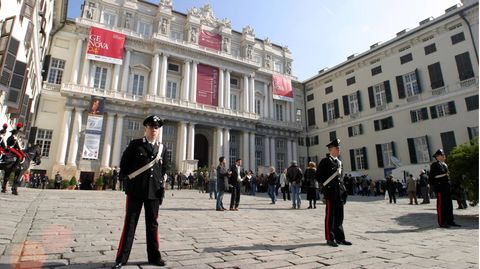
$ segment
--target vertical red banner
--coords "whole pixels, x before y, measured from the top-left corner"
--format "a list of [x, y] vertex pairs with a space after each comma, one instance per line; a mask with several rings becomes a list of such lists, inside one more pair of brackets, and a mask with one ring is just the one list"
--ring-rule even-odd
[[214, 106], [218, 106], [218, 88], [219, 72], [219, 68], [214, 67], [202, 64], [198, 64], [197, 69], [197, 84], [196, 99], [197, 103], [199, 103]]
[[219, 34], [204, 30], [201, 30], [199, 36], [199, 45], [219, 51], [221, 50], [221, 46], [222, 36]]

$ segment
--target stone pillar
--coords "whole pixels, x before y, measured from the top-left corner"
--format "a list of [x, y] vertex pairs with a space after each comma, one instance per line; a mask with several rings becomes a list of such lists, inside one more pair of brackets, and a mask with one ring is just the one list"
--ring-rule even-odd
[[79, 108], [75, 108], [75, 115], [70, 142], [69, 153], [67, 163], [69, 165], [76, 166], [76, 161], [79, 145], [80, 135], [82, 123], [82, 115], [83, 111]]
[[149, 95], [154, 96], [158, 95], [157, 94], [158, 84], [158, 80], [159, 60], [159, 54], [157, 53], [155, 53], [153, 58], [152, 61], [152, 69], [150, 77], [149, 90]]
[[244, 168], [250, 169], [249, 164], [250, 166], [250, 163], [249, 158], [251, 154], [249, 151], [250, 150], [249, 143], [249, 139], [250, 133], [245, 131], [242, 135], [243, 139], [242, 144], [243, 148], [242, 152], [243, 152], [242, 161]]
[[226, 128], [224, 130], [224, 157], [226, 158], [226, 162], [227, 168], [228, 169], [230, 165], [230, 129]]
[[168, 55], [164, 54], [163, 53], [162, 58], [160, 73], [160, 82], [159, 87], [160, 87], [158, 96], [159, 95], [161, 97], [165, 97], [166, 95], [167, 74], [168, 66]]
[[192, 77], [191, 84], [190, 97], [190, 101], [195, 103], [196, 101], [196, 97], [197, 79], [197, 68], [198, 62], [193, 61], [192, 68]]
[[299, 162], [298, 157], [297, 141], [295, 139], [293, 140], [292, 141], [292, 150], [293, 160], [297, 161], [298, 162]]
[[250, 150], [249, 148], [250, 156], [250, 168], [255, 174], [256, 172], [256, 157], [255, 153], [256, 149], [255, 144], [255, 134], [256, 133], [252, 132], [250, 134]]
[[120, 82], [120, 73], [121, 65], [115, 64], [114, 65], [114, 69], [113, 76], [112, 81], [113, 79], [112, 90], [114, 92], [118, 92], [118, 90]]
[[293, 156], [292, 145], [292, 141], [289, 139], [287, 139], [287, 155], [286, 162], [287, 160], [286, 167], [288, 167], [293, 160], [297, 161], [299, 160], [294, 159]]
[[121, 92], [123, 93], [127, 93], [128, 91], [128, 84], [129, 74], [130, 62], [131, 54], [130, 50], [126, 50], [125, 57], [123, 64], [123, 70], [121, 88]]
[[104, 131], [103, 142], [103, 146], [101, 162], [100, 166], [101, 168], [110, 167], [110, 161], [112, 146], [113, 127], [114, 121], [114, 117], [109, 112], [105, 117], [107, 118], [107, 122], [106, 127]]
[[274, 108], [274, 103], [272, 91], [272, 87], [270, 84], [267, 89], [268, 94], [269, 108], [270, 109], [269, 114], [269, 118], [271, 119], [275, 119]]
[[189, 99], [189, 94], [190, 76], [190, 62], [189, 60], [185, 60], [183, 72], [182, 85], [182, 87], [181, 100], [186, 101], [190, 100]]
[[119, 167], [120, 163], [121, 155], [122, 141], [123, 127], [123, 123], [125, 115], [121, 114], [117, 114], [116, 125], [114, 141], [112, 155], [112, 166], [116, 166]]
[[223, 108], [224, 106], [224, 84], [224, 70], [222, 69], [220, 69], [219, 76], [218, 97], [218, 106], [219, 108]]
[[194, 158], [194, 152], [195, 134], [195, 124], [190, 122], [189, 124], [188, 133], [188, 140], [187, 145], [188, 149], [187, 154], [187, 160], [193, 160]]
[[[249, 81], [249, 90], [250, 101], [249, 103], [250, 111], [253, 115], [255, 112], [255, 88], [254, 77], [252, 76], [250, 76]], [[261, 114], [260, 111], [259, 114]]]
[[74, 84], [77, 84], [80, 70], [81, 57], [82, 53], [83, 42], [84, 38], [79, 38], [77, 41], [75, 52], [75, 56], [73, 66], [71, 80], [70, 82]]
[[264, 115], [263, 117], [267, 119], [270, 118], [269, 109], [269, 97], [267, 84], [264, 84], [264, 103], [263, 101], [264, 109]]
[[243, 75], [243, 94], [242, 98], [243, 104], [243, 112], [249, 113], [249, 80], [247, 75]]
[[286, 113], [284, 113], [285, 115], [285, 119], [288, 123], [289, 122], [291, 121], [291, 117], [290, 106], [291, 108], [290, 102], [286, 101], [288, 102], [285, 102], [285, 109]]
[[89, 80], [90, 64], [90, 60], [89, 60], [85, 58], [83, 67], [82, 72], [82, 81], [81, 85], [89, 87]]
[[291, 112], [290, 110], [291, 116], [291, 120], [292, 122], [296, 122], [296, 114], [295, 101], [291, 102], [290, 103]]
[[177, 130], [178, 135], [177, 144], [177, 163], [178, 167], [176, 167], [180, 170], [182, 170], [182, 166], [181, 166], [184, 160], [186, 160], [186, 155], [187, 135], [187, 123], [185, 122], [179, 122], [178, 127], [178, 132]]
[[226, 70], [225, 77], [225, 82], [224, 86], [225, 90], [225, 101], [224, 106], [226, 109], [230, 109], [230, 71], [228, 70]]
[[[271, 166], [276, 166], [276, 155], [275, 142], [275, 138], [272, 137], [270, 140], [270, 150], [271, 148], [270, 155], [270, 160]], [[278, 169], [278, 167], [274, 167], [277, 169]]]
[[270, 166], [270, 138], [266, 136], [264, 138], [264, 165], [266, 166]]
[[219, 157], [224, 156], [224, 133], [222, 128], [217, 127], [216, 129], [217, 141], [216, 149], [217, 151], [217, 159], [213, 161], [215, 162], [213, 163], [217, 163]]
[[65, 159], [67, 151], [68, 139], [70, 131], [70, 127], [72, 114], [73, 107], [66, 107], [64, 111], [61, 128], [59, 141], [56, 162], [56, 164], [61, 165], [65, 165]]

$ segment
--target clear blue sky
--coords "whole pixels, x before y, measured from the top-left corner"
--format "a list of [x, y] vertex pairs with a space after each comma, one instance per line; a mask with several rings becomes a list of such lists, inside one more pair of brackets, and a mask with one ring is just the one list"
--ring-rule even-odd
[[[445, 9], [460, 2], [460, 0], [345, 0], [338, 1], [313, 0], [172, 0], [174, 10], [184, 13], [193, 6], [199, 8], [208, 2], [211, 6], [214, 16], [220, 19], [230, 18], [233, 30], [241, 31], [244, 26], [249, 25], [253, 28], [257, 38], [264, 39], [268, 37], [276, 44], [289, 46], [293, 56], [293, 75], [297, 76], [300, 81], [313, 77], [319, 70], [325, 67], [332, 67], [346, 60], [349, 55], [367, 51], [370, 45], [380, 41], [385, 42], [395, 37], [396, 33], [406, 28], [412, 29], [418, 26], [418, 22], [431, 16], [437, 17], [443, 14]], [[78, 17], [83, 0], [69, 0], [68, 17], [73, 18]], [[158, 4], [159, 0], [149, 0], [149, 2]]]

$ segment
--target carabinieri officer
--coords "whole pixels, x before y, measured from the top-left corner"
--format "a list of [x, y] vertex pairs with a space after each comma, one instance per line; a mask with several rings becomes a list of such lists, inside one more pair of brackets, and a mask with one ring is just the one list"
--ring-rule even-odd
[[145, 132], [145, 136], [143, 138], [132, 140], [122, 155], [120, 166], [120, 173], [126, 177], [126, 216], [116, 258], [116, 263], [111, 269], [118, 269], [127, 263], [133, 243], [137, 223], [143, 206], [145, 210], [146, 236], [147, 244], [148, 263], [158, 266], [164, 266], [165, 262], [162, 258], [159, 250], [158, 231], [158, 222], [157, 222], [159, 207], [162, 202], [164, 193], [163, 180], [166, 170], [165, 156], [166, 148], [157, 139], [160, 129], [163, 124], [163, 120], [155, 114], [146, 118], [143, 123]]
[[329, 151], [329, 155], [321, 160], [317, 167], [316, 177], [323, 189], [326, 202], [325, 229], [325, 235], [328, 245], [334, 247], [338, 247], [338, 244], [347, 245], [352, 245], [352, 243], [345, 240], [345, 236], [342, 224], [344, 219], [344, 204], [346, 203], [347, 195], [345, 187], [342, 178], [342, 163], [338, 158], [340, 154], [340, 139], [335, 139], [325, 146], [327, 146]]

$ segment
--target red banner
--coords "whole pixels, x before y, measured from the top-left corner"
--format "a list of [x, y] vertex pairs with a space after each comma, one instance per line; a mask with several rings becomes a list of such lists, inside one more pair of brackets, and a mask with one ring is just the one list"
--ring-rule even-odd
[[198, 64], [197, 69], [197, 84], [196, 99], [197, 103], [199, 103], [214, 106], [218, 106], [218, 90], [219, 70], [218, 68], [202, 64]]
[[219, 51], [221, 50], [221, 48], [222, 36], [219, 34], [204, 30], [200, 30], [199, 41], [199, 45]]
[[280, 75], [272, 75], [272, 88], [273, 98], [276, 99], [282, 100], [289, 101], [293, 102], [294, 100], [292, 88], [291, 79]]
[[101, 61], [116, 64], [122, 64], [123, 54], [125, 39], [125, 35], [111, 31], [95, 27], [91, 27], [88, 41], [87, 54], [87, 59]]

